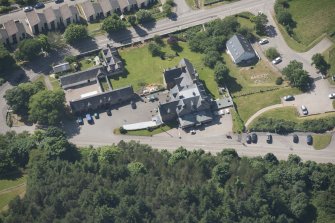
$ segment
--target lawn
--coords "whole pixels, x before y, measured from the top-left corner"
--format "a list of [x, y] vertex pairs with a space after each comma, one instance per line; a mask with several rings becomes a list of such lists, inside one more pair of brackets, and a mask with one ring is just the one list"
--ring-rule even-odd
[[20, 185], [24, 185], [22, 184], [26, 183], [27, 175], [24, 175], [12, 180], [10, 179], [6, 179], [0, 180], [0, 211], [3, 211], [8, 204], [12, 199], [18, 195], [20, 195], [24, 194], [26, 188], [25, 187]]
[[18, 178], [11, 180], [13, 179], [4, 179], [0, 180], [0, 193], [3, 190], [8, 188], [17, 186], [26, 182], [27, 175], [23, 175]]
[[97, 35], [101, 35], [106, 33], [105, 31], [101, 29], [102, 22], [98, 22], [96, 23], [89, 23], [86, 28], [89, 36], [93, 37]]
[[330, 35], [335, 32], [335, 0], [293, 0], [289, 2], [289, 10], [292, 15], [293, 19], [296, 23], [296, 27], [294, 30], [294, 39], [289, 36], [282, 26], [280, 26], [280, 30], [283, 34], [286, 41], [291, 48], [300, 52], [306, 51], [311, 48], [325, 36], [324, 34]]
[[177, 66], [182, 58], [188, 58], [198, 72], [200, 79], [204, 81], [208, 91], [217, 99], [219, 96], [217, 85], [214, 79], [214, 75], [213, 70], [203, 65], [202, 59], [202, 55], [197, 53], [191, 52], [186, 42], [179, 42], [180, 50], [177, 57], [175, 52], [166, 43], [162, 50], [167, 55], [171, 56], [172, 58], [163, 60], [159, 57], [152, 57], [148, 50], [148, 45], [146, 44], [135, 47], [130, 47], [119, 51], [121, 57], [124, 61], [127, 74], [111, 80], [113, 88], [117, 88], [132, 84], [135, 91], [139, 91], [143, 85], [155, 84], [158, 85], [163, 85], [163, 73], [164, 69]]
[[293, 95], [301, 93], [298, 89], [287, 87], [285, 88], [279, 88], [281, 89], [271, 91], [253, 94], [245, 96], [239, 97], [233, 99], [235, 103], [241, 118], [245, 123], [254, 113], [255, 113], [261, 109], [269, 106], [272, 105], [281, 103], [281, 102], [280, 98], [286, 95]]
[[[326, 60], [330, 65], [330, 70], [327, 72], [331, 75], [335, 75], [335, 45], [334, 45], [328, 49], [327, 50], [327, 51], [323, 53], [325, 54], [323, 54]], [[331, 82], [334, 83], [334, 81], [330, 79]]]
[[316, 150], [320, 150], [325, 148], [330, 144], [332, 137], [332, 135], [330, 134], [325, 134], [321, 135], [317, 134], [319, 135], [313, 135], [313, 146]]
[[86, 57], [82, 58], [78, 61], [79, 65], [80, 71], [82, 71], [86, 70], [95, 66], [94, 61], [94, 57]]
[[60, 85], [59, 80], [54, 77], [50, 76], [48, 76], [48, 77], [53, 88], [53, 90], [60, 90], [61, 89]]

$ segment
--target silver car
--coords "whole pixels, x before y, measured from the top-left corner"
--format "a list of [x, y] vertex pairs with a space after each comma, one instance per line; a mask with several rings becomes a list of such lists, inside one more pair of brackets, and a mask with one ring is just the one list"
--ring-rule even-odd
[[308, 114], [308, 110], [307, 110], [306, 106], [302, 105], [301, 108], [301, 112], [302, 110], [303, 115], [307, 115]]

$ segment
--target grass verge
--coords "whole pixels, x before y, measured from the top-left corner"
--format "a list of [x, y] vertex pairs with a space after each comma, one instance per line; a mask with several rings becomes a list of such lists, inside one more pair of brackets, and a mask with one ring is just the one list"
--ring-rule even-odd
[[332, 135], [328, 134], [325, 134], [321, 135], [313, 135], [313, 146], [316, 150], [320, 150], [325, 148], [330, 144], [332, 137]]
[[0, 180], [0, 210], [2, 211], [6, 210], [10, 201], [17, 196], [21, 196], [25, 193], [26, 187], [24, 183], [26, 183], [27, 175], [23, 175], [19, 177], [12, 179], [6, 179]]

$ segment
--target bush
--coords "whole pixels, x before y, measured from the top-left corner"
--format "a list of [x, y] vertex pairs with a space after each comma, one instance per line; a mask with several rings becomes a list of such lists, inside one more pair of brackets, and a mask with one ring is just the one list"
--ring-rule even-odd
[[134, 25], [136, 24], [136, 17], [137, 16], [132, 15], [128, 16], [127, 20], [129, 24]]
[[276, 49], [277, 48], [271, 47], [267, 49], [265, 53], [266, 56], [269, 60], [273, 60], [281, 55], [279, 53]]
[[164, 43], [161, 37], [162, 36], [156, 35], [154, 35], [153, 39], [155, 43], [157, 43], [159, 45], [163, 45]]
[[150, 11], [142, 9], [140, 9], [136, 14], [137, 19], [138, 23], [142, 24], [150, 21], [153, 20], [152, 13]]
[[42, 46], [41, 42], [37, 39], [28, 39], [21, 41], [18, 46], [18, 50], [15, 53], [15, 57], [20, 60], [31, 60], [35, 58], [40, 54], [42, 47]]
[[88, 34], [85, 26], [76, 24], [70, 24], [66, 29], [64, 33], [64, 37], [67, 43], [72, 44], [83, 39], [87, 38], [88, 36]]
[[65, 56], [64, 61], [68, 62], [69, 63], [73, 63], [77, 61], [77, 60], [76, 56], [68, 55], [70, 56]]
[[279, 77], [277, 78], [275, 83], [277, 84], [275, 85], [281, 85], [283, 82], [283, 78], [281, 77]]
[[126, 26], [125, 22], [120, 19], [117, 15], [112, 15], [103, 20], [102, 27], [101, 25], [102, 30], [103, 30], [109, 33], [114, 32], [125, 29], [126, 27]]
[[123, 127], [120, 127], [119, 130], [120, 134], [126, 134], [127, 133], [127, 129], [126, 131]]
[[203, 58], [203, 61], [205, 65], [211, 68], [214, 68], [215, 64], [220, 61], [222, 60], [220, 53], [217, 51], [210, 51], [206, 52], [206, 53]]

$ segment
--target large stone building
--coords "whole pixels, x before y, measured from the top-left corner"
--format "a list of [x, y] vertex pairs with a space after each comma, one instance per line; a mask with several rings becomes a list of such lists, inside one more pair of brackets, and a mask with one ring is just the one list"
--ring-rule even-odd
[[162, 122], [168, 122], [177, 119], [181, 127], [184, 128], [200, 125], [204, 123], [212, 121], [213, 115], [211, 110], [212, 100], [207, 94], [205, 88], [198, 78], [198, 74], [191, 63], [186, 59], [182, 59], [180, 62], [178, 67], [165, 70], [163, 74], [166, 87], [169, 91], [169, 98], [167, 102], [161, 103], [158, 107]]

